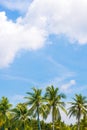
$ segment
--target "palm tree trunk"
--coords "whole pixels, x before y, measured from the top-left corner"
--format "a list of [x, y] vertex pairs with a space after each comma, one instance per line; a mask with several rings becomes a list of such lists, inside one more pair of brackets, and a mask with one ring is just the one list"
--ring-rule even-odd
[[23, 122], [22, 126], [22, 130], [25, 130], [25, 126]]
[[79, 109], [78, 120], [78, 130], [80, 130], [80, 116], [81, 118], [80, 114], [81, 116], [81, 111], [79, 107]]
[[41, 130], [40, 122], [39, 115], [39, 105], [37, 108], [37, 116], [38, 126], [38, 130]]
[[78, 130], [80, 130], [80, 120], [78, 118]]
[[53, 130], [55, 129], [54, 126], [54, 106], [52, 109], [52, 118], [53, 126]]

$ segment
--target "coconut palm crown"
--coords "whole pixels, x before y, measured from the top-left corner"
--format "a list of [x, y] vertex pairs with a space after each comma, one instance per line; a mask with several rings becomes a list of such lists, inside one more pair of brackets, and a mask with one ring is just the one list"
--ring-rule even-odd
[[33, 117], [37, 117], [38, 125], [38, 130], [41, 130], [40, 122], [40, 118], [41, 108], [43, 103], [43, 99], [41, 93], [42, 95], [42, 90], [41, 89], [37, 89], [33, 87], [33, 89], [32, 87], [33, 92], [27, 92], [28, 96], [24, 98], [26, 98], [28, 100], [26, 104], [28, 104], [30, 108], [29, 110], [30, 112]]
[[81, 95], [82, 94], [77, 94], [76, 93], [75, 98], [74, 97], [72, 102], [68, 102], [70, 103], [71, 107], [69, 107], [69, 112], [68, 113], [69, 117], [74, 116], [76, 117], [78, 124], [78, 130], [80, 130], [80, 121], [82, 116], [87, 113], [87, 101], [86, 97]]
[[65, 103], [62, 101], [61, 100], [66, 97], [63, 93], [59, 93], [59, 89], [54, 87], [55, 86], [49, 86], [46, 88], [45, 99], [46, 99], [48, 108], [49, 108], [49, 112], [52, 112], [52, 118], [53, 126], [53, 130], [54, 130], [54, 122], [59, 119], [61, 119], [60, 109], [64, 111], [65, 112], [66, 112], [65, 107], [64, 109]]

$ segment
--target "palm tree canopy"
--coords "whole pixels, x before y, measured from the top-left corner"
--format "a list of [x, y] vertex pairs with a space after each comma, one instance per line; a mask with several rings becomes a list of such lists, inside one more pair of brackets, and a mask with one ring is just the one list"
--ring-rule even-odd
[[10, 105], [8, 98], [4, 97], [2, 97], [0, 101], [0, 126], [4, 126], [2, 125], [6, 124], [7, 120], [8, 122], [8, 117], [7, 113], [8, 113], [12, 105], [11, 103]]
[[46, 89], [45, 98], [47, 102], [47, 106], [49, 107], [49, 110], [52, 110], [53, 115], [52, 113], [54, 120], [56, 120], [61, 117], [60, 110], [58, 109], [62, 109], [65, 113], [66, 112], [65, 107], [64, 109], [65, 103], [62, 101], [60, 100], [66, 97], [63, 93], [59, 93], [59, 89], [54, 87], [55, 86], [48, 86]]
[[11, 108], [12, 104], [10, 104], [8, 98], [4, 97], [2, 97], [2, 99], [0, 101], [0, 111], [3, 115], [4, 114]]
[[14, 114], [14, 120], [18, 120], [23, 122], [27, 120], [29, 118], [28, 115], [28, 111], [26, 105], [24, 103], [20, 103], [15, 107], [17, 108], [12, 109], [12, 111]]
[[10, 111], [14, 114], [13, 115], [12, 121], [14, 122], [14, 126], [20, 128], [21, 129], [25, 129], [25, 125], [28, 125], [30, 120], [29, 117], [27, 106], [23, 103], [19, 103], [15, 108]]
[[87, 101], [86, 97], [81, 95], [80, 93], [79, 95], [77, 94], [76, 93], [75, 98], [73, 98], [73, 102], [68, 102], [71, 104], [71, 108], [70, 106], [68, 114], [71, 118], [71, 116], [76, 116], [77, 119], [82, 117], [80, 116], [83, 115], [86, 113], [87, 113]]
[[43, 103], [43, 99], [41, 93], [42, 95], [42, 90], [40, 89], [32, 88], [33, 92], [28, 92], [26, 93], [30, 96], [24, 97], [29, 100], [25, 103], [30, 106], [30, 109], [29, 110], [31, 114], [33, 114], [34, 117], [38, 116], [37, 115], [37, 107], [39, 107], [39, 112], [40, 110], [40, 109]]
[[[46, 88], [46, 92], [45, 96], [49, 103], [50, 101], [51, 105], [56, 105], [54, 104], [59, 103], [62, 98], [66, 98], [65, 94], [61, 93], [59, 95], [59, 89], [58, 88], [54, 88], [54, 86], [49, 86]], [[64, 102], [63, 103], [64, 105]]]
[[[40, 89], [32, 88], [33, 92], [31, 93], [32, 92], [28, 92], [26, 93], [30, 96], [24, 98], [28, 99], [27, 103], [26, 104], [30, 106], [29, 113], [30, 111], [31, 116], [36, 117], [37, 117], [38, 125], [38, 130], [41, 130], [40, 122], [40, 118], [39, 117], [42, 112], [41, 108], [43, 104], [43, 99], [41, 93], [42, 95], [42, 90]], [[44, 109], [43, 108], [43, 110], [44, 110]]]

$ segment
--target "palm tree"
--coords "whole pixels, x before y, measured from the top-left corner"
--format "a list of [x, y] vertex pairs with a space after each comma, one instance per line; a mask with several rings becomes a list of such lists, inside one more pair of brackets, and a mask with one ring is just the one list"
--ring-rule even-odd
[[28, 99], [27, 103], [30, 107], [29, 112], [30, 110], [30, 113], [34, 116], [32, 117], [37, 117], [38, 125], [38, 130], [41, 130], [40, 122], [40, 118], [41, 110], [43, 99], [41, 93], [42, 95], [42, 90], [40, 89], [32, 88], [33, 92], [28, 92], [26, 93], [30, 96], [24, 98]]
[[86, 112], [87, 114], [87, 102], [86, 97], [81, 95], [80, 93], [79, 95], [77, 94], [74, 96], [76, 97], [72, 99], [75, 101], [71, 102], [70, 101], [71, 107], [69, 107], [69, 113], [68, 111], [69, 117], [74, 116], [76, 117], [78, 124], [78, 130], [80, 130], [80, 122], [81, 116], [85, 114]]
[[49, 107], [49, 112], [52, 111], [52, 115], [53, 129], [54, 130], [54, 122], [60, 118], [61, 118], [60, 109], [61, 109], [65, 112], [66, 112], [65, 107], [64, 109], [65, 103], [62, 101], [60, 100], [63, 98], [65, 98], [65, 95], [61, 93], [59, 93], [59, 89], [58, 88], [54, 88], [54, 86], [48, 86], [46, 89], [45, 98], [47, 102], [47, 106]]
[[30, 119], [29, 118], [28, 111], [26, 105], [24, 103], [20, 103], [15, 107], [17, 108], [12, 109], [12, 114], [13, 112], [14, 116], [12, 120], [14, 121], [16, 126], [22, 128], [20, 129], [25, 130], [25, 126], [28, 124]]
[[0, 101], [0, 119], [2, 122], [2, 130], [6, 129], [4, 128], [5, 126], [6, 121], [8, 120], [7, 113], [10, 109], [12, 105], [10, 104], [8, 99], [6, 97], [2, 97], [2, 99]]
[[11, 110], [7, 112], [8, 121], [7, 119], [6, 124], [7, 127], [8, 125], [8, 130], [14, 130], [14, 120], [13, 122], [14, 115], [11, 111]]

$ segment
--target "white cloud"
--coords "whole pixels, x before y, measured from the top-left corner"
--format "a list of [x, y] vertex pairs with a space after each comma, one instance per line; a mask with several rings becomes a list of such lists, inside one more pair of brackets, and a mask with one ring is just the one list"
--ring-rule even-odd
[[9, 65], [9, 64], [13, 62], [14, 59], [18, 52], [22, 49], [31, 50], [31, 49], [35, 50], [39, 48], [43, 47], [45, 41], [45, 37], [46, 33], [44, 31], [37, 27], [33, 26], [27, 27], [26, 25], [22, 25], [18, 23], [14, 23], [10, 20], [8, 20], [4, 12], [0, 12], [0, 67], [5, 67]]
[[[48, 34], [64, 34], [68, 37], [73, 41], [73, 40], [77, 41], [81, 44], [83, 44], [87, 43], [87, 36], [86, 38], [87, 32], [87, 19], [86, 15], [87, 11], [87, 1], [85, 0], [82, 1], [82, 0], [63, 0], [34, 0], [30, 6], [25, 19], [27, 19], [24, 21], [27, 21], [29, 19], [32, 24], [33, 22], [33, 25], [38, 26], [42, 28], [43, 26], [48, 32]], [[34, 17], [34, 21], [33, 19]]]
[[62, 89], [60, 90], [67, 93], [71, 92], [72, 88], [76, 83], [76, 81], [74, 80], [70, 80], [70, 82], [62, 85], [60, 89]]
[[[47, 37], [51, 34], [53, 34], [58, 35], [63, 34], [71, 40], [71, 42], [76, 41], [78, 41], [79, 44], [87, 44], [87, 16], [86, 18], [87, 10], [87, 1], [85, 0], [60, 0], [35, 0], [31, 3], [31, 5], [29, 1], [29, 7], [24, 18], [23, 17], [19, 17], [16, 21], [15, 23], [7, 18], [5, 13], [4, 12], [0, 12], [0, 67], [5, 67], [12, 63], [15, 57], [20, 50], [23, 49], [31, 50], [31, 49], [35, 50], [39, 48], [43, 47], [46, 42]], [[0, 1], [0, 4], [8, 5], [10, 9], [10, 7], [15, 8], [15, 7], [19, 8], [24, 9], [22, 5], [18, 4], [19, 2], [20, 4], [20, 0], [14, 2], [16, 3], [14, 5], [12, 0], [8, 0], [7, 3], [9, 4], [5, 4], [6, 2], [6, 0], [4, 2]], [[27, 3], [28, 1], [26, 0], [23, 2]], [[26, 4], [23, 5], [27, 8]], [[18, 7], [16, 5], [17, 3]]]

